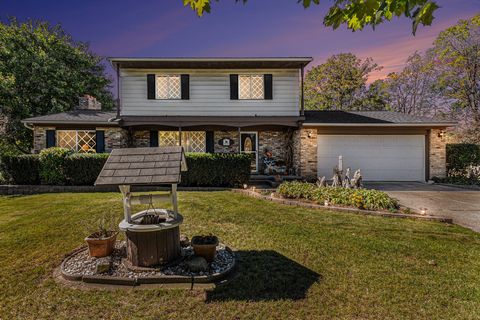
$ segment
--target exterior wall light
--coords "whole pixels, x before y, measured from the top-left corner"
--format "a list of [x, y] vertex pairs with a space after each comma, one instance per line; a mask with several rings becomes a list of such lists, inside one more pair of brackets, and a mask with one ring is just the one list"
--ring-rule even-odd
[[440, 138], [444, 138], [446, 134], [445, 130], [440, 130], [437, 134], [438, 137]]
[[427, 208], [420, 208], [420, 214], [422, 215], [426, 215], [427, 211]]

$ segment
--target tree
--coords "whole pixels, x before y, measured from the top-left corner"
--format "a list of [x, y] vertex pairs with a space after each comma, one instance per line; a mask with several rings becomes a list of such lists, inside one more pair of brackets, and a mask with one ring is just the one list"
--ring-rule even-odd
[[[324, 18], [324, 25], [333, 27], [333, 29], [337, 29], [340, 25], [344, 24], [353, 31], [362, 30], [365, 26], [369, 25], [374, 28], [385, 21], [390, 21], [394, 17], [404, 16], [412, 20], [412, 32], [414, 35], [419, 24], [424, 25], [431, 25], [434, 18], [433, 14], [439, 7], [435, 1], [429, 0], [367, 0], [335, 0]], [[184, 6], [188, 6], [197, 13], [198, 16], [203, 16], [204, 12], [210, 13], [212, 0], [183, 0]], [[312, 3], [318, 5], [321, 0], [297, 0], [298, 3], [302, 3], [305, 8], [310, 7]], [[246, 3], [248, 0], [235, 0], [235, 2], [241, 2]]]
[[0, 22], [0, 115], [6, 119], [4, 131], [2, 138], [24, 152], [28, 152], [32, 141], [32, 133], [21, 124], [21, 120], [28, 117], [70, 110], [78, 101], [78, 95], [89, 94], [95, 96], [102, 102], [104, 109], [111, 109], [113, 105], [113, 99], [109, 88], [112, 81], [105, 76], [105, 68], [100, 57], [90, 52], [87, 44], [75, 41], [58, 26], [51, 26], [47, 23], [29, 21], [24, 23], [20, 23], [13, 19], [5, 24]]
[[430, 51], [423, 55], [417, 52], [408, 57], [405, 68], [400, 72], [389, 74], [383, 82], [383, 86], [389, 106], [392, 110], [403, 113], [421, 116], [439, 116], [442, 110], [443, 101], [439, 95], [437, 85], [437, 73], [434, 62], [432, 52]]
[[366, 106], [365, 99], [369, 93], [367, 90], [367, 83], [368, 75], [373, 71], [382, 69], [370, 58], [364, 60], [357, 58], [353, 53], [342, 53], [331, 57], [324, 63], [313, 68], [307, 72], [305, 79], [305, 101], [306, 109], [327, 110], [349, 110], [370, 109]]
[[[439, 72], [439, 85], [440, 91], [445, 98], [450, 100], [452, 108], [462, 114], [464, 120], [477, 135], [480, 131], [480, 15], [477, 15], [472, 18], [467, 20], [461, 20], [455, 25], [441, 32], [436, 40], [434, 44], [435, 59], [435, 66]], [[476, 138], [480, 141], [480, 135]]]

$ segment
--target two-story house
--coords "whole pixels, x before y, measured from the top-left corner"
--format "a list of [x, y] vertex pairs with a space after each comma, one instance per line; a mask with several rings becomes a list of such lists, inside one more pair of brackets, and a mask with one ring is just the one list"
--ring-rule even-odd
[[24, 124], [34, 129], [34, 152], [53, 146], [67, 147], [80, 152], [108, 152], [115, 148], [182, 145], [187, 152], [239, 152], [252, 154], [252, 172], [262, 172], [262, 157], [267, 150], [276, 160], [288, 163], [294, 173], [305, 177], [324, 176], [331, 177], [333, 167], [337, 164], [339, 155], [343, 156], [344, 166], [362, 170], [365, 180], [401, 181], [425, 181], [432, 177], [445, 175], [445, 143], [443, 137], [445, 128], [454, 124], [449, 122], [386, 111], [358, 112], [326, 111], [304, 111], [303, 84], [304, 69], [313, 59], [309, 57], [289, 57], [285, 58], [111, 58], [110, 61], [117, 73], [119, 103], [115, 112], [104, 112], [94, 98], [89, 96], [81, 97], [79, 105], [73, 111], [25, 119]]

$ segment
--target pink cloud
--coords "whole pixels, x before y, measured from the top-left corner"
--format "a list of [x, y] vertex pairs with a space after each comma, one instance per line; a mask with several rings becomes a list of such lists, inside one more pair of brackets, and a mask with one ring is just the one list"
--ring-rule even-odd
[[184, 10], [177, 10], [177, 11], [159, 16], [142, 24], [133, 26], [128, 30], [121, 32], [115, 36], [111, 37], [107, 40], [103, 40], [100, 44], [95, 46], [95, 50], [99, 53], [103, 55], [127, 56], [132, 55], [144, 49], [156, 44], [181, 31], [189, 25], [188, 19], [184, 19], [189, 13]]

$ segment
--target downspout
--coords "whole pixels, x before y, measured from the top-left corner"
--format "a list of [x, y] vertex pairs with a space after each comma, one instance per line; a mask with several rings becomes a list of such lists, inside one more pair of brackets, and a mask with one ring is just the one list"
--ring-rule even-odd
[[304, 67], [302, 64], [301, 71], [301, 108], [300, 115], [303, 116], [304, 116]]
[[120, 68], [119, 64], [117, 64], [117, 68], [116, 72], [117, 76], [117, 115], [117, 119], [120, 119], [120, 109], [121, 109], [120, 105], [121, 101], [120, 96], [121, 95], [120, 88]]

